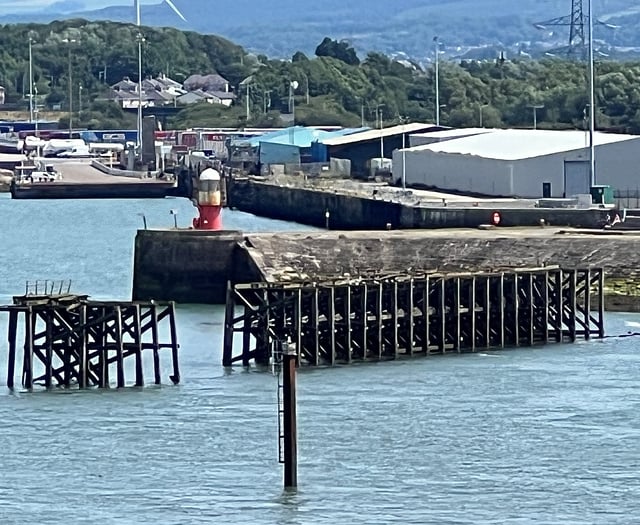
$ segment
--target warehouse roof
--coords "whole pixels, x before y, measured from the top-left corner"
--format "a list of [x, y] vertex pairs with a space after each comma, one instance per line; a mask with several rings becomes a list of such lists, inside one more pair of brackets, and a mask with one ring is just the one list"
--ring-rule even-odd
[[300, 126], [295, 126], [251, 138], [249, 141], [253, 147], [265, 142], [279, 144], [294, 145], [300, 147], [310, 147], [312, 142], [314, 142], [335, 137], [339, 137], [354, 133], [357, 133], [369, 128], [348, 128], [332, 131], [326, 131], [319, 129]]
[[415, 133], [437, 127], [435, 125], [422, 123], [409, 123], [411, 124], [400, 125], [381, 129], [372, 129], [338, 137], [328, 138], [320, 140], [325, 146], [336, 146], [369, 141], [374, 140], [378, 140], [382, 137], [388, 137], [397, 135]]
[[[443, 153], [465, 155], [502, 160], [518, 160], [582, 149], [588, 146], [588, 137], [586, 133], [581, 131], [517, 130], [496, 130], [490, 133], [480, 134], [457, 139], [414, 147], [409, 150], [413, 152], [422, 151], [430, 151]], [[636, 139], [640, 139], [640, 136], [619, 134], [595, 133], [594, 138], [595, 146]]]
[[432, 138], [437, 140], [450, 139], [493, 132], [497, 130], [490, 128], [456, 128], [454, 129], [449, 129], [438, 131], [434, 131], [426, 133], [412, 133], [411, 135], [415, 137], [419, 137]]

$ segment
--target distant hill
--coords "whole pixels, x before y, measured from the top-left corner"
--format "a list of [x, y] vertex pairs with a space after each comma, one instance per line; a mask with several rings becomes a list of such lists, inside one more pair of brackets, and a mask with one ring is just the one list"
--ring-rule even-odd
[[[494, 56], [498, 50], [507, 50], [511, 53], [537, 53], [567, 44], [568, 27], [548, 27], [544, 30], [534, 28], [533, 23], [570, 14], [571, 0], [514, 1], [510, 0], [325, 0], [237, 0], [225, 4], [207, 0], [172, 0], [189, 21], [185, 24], [165, 2], [152, 6], [143, 6], [143, 21], [145, 25], [168, 26], [227, 37], [253, 51], [271, 56], [290, 57], [295, 51], [312, 52], [324, 36], [349, 40], [359, 51], [376, 50], [391, 54], [404, 53], [418, 59], [426, 58], [432, 51], [433, 36], [438, 35], [448, 56], [470, 55], [475, 57]], [[597, 19], [620, 26], [616, 30], [597, 25], [598, 46], [610, 54], [609, 45], [640, 49], [640, 34], [636, 30], [640, 9], [633, 0], [592, 0]], [[10, 15], [0, 16], [2, 22], [48, 21], [58, 18], [81, 17], [91, 20], [134, 21], [132, 2], [125, 6], [115, 6], [93, 11], [65, 13], [48, 12], [20, 16]]]

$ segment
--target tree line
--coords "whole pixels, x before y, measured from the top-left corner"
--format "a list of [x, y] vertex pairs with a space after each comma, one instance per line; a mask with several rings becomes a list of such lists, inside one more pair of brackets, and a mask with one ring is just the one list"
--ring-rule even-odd
[[[433, 122], [439, 104], [441, 125], [456, 127], [533, 127], [534, 112], [538, 127], [554, 129], [584, 129], [589, 111], [587, 63], [550, 57], [543, 59], [440, 61], [438, 78], [439, 98], [437, 105], [434, 64], [395, 59], [375, 51], [360, 57], [348, 42], [324, 38], [311, 57], [297, 51], [288, 61], [252, 54], [223, 38], [172, 29], [143, 27], [143, 76], [157, 76], [161, 72], [181, 82], [192, 74], [218, 73], [228, 79], [239, 98], [231, 109], [204, 103], [184, 107], [169, 124], [176, 128], [199, 126], [279, 126], [294, 121], [302, 125], [378, 126], [409, 121]], [[28, 106], [29, 76], [28, 42], [31, 38], [33, 77], [39, 105], [67, 107], [70, 94], [74, 97], [74, 107], [79, 109], [80, 95], [85, 100], [74, 122], [87, 127], [123, 127], [136, 121], [106, 99], [110, 86], [126, 76], [137, 80], [137, 26], [128, 24], [74, 20], [43, 25], [0, 25], [0, 84], [6, 88], [8, 102]], [[596, 120], [598, 129], [640, 134], [640, 62], [596, 61]]]

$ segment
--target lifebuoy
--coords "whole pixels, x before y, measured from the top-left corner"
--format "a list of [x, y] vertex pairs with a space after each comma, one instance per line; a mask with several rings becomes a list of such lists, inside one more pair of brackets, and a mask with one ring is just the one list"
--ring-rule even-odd
[[501, 215], [498, 211], [494, 211], [492, 214], [491, 219], [492, 224], [496, 226], [498, 226], [501, 222]]

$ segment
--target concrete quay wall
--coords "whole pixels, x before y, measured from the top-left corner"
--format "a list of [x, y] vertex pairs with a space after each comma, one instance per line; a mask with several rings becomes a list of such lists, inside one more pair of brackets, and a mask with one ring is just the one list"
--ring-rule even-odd
[[172, 300], [182, 303], [221, 304], [225, 302], [227, 282], [236, 280], [234, 255], [237, 247], [243, 238], [242, 233], [234, 231], [212, 232], [193, 230], [139, 230], [135, 240], [133, 288], [132, 300], [153, 300], [165, 301]]
[[[549, 228], [524, 229], [507, 228], [487, 231], [475, 230], [449, 230], [370, 232], [317, 232], [258, 234], [243, 234], [239, 232], [202, 232], [190, 230], [141, 230], [136, 237], [133, 294], [133, 300], [174, 300], [184, 303], [221, 304], [225, 302], [227, 282], [284, 281], [317, 280], [338, 277], [355, 277], [365, 274], [387, 275], [423, 271], [447, 272], [493, 270], [558, 265], [567, 268], [604, 268], [608, 279], [640, 281], [640, 235], [606, 235], [561, 234]], [[632, 307], [627, 303], [622, 310], [628, 310]]]
[[498, 211], [501, 216], [501, 226], [538, 226], [542, 220], [549, 225], [591, 228], [602, 228], [612, 211], [604, 209], [518, 208], [513, 206], [477, 207], [415, 206], [392, 201], [342, 193], [335, 191], [285, 186], [249, 179], [231, 179], [228, 184], [228, 205], [239, 210], [270, 218], [292, 221], [319, 227], [327, 227], [326, 212], [329, 211], [328, 227], [333, 230], [386, 230], [389, 224], [392, 229], [460, 228], [472, 228], [491, 223], [493, 212]]

